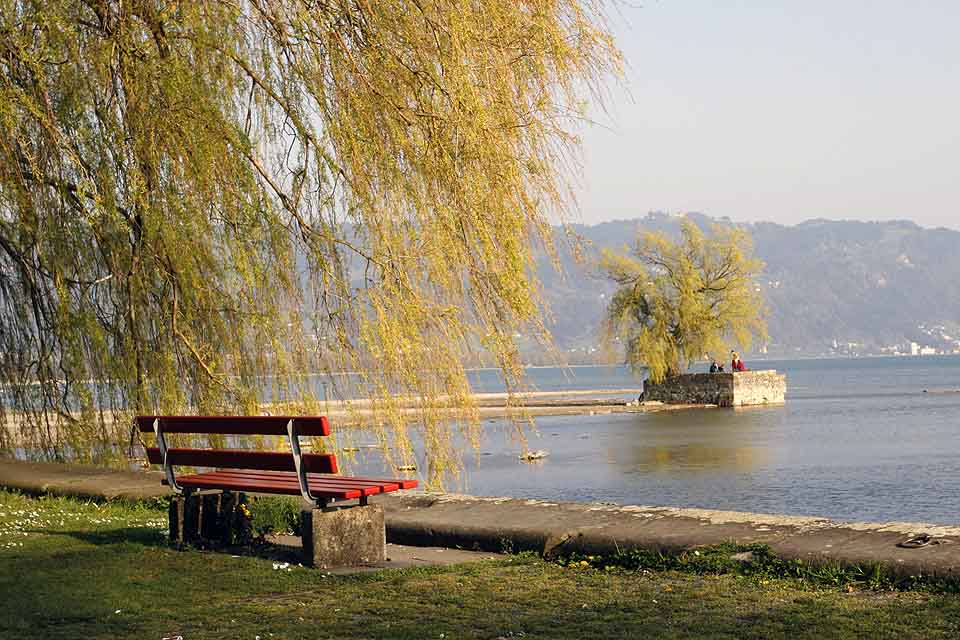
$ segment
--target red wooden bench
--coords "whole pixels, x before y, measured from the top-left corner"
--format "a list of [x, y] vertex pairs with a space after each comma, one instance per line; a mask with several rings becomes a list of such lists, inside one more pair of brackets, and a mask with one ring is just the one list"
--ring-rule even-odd
[[[202, 489], [301, 496], [314, 507], [326, 508], [330, 503], [355, 499], [365, 506], [370, 495], [417, 487], [417, 480], [338, 476], [337, 456], [327, 453], [301, 453], [300, 437], [330, 435], [330, 428], [326, 417], [263, 416], [139, 416], [135, 419], [141, 432], [156, 434], [156, 447], [146, 448], [149, 462], [162, 466], [166, 476], [163, 482], [178, 493], [187, 494]], [[243, 436], [264, 435], [287, 436], [291, 452], [203, 448], [169, 448], [166, 439], [166, 434], [207, 434]], [[214, 469], [210, 471], [177, 476], [174, 469], [177, 465]]]

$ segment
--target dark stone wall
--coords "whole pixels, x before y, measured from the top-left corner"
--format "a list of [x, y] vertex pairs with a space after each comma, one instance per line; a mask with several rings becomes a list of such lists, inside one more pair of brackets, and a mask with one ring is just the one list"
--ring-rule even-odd
[[686, 374], [665, 379], [661, 383], [655, 384], [648, 379], [644, 384], [644, 401], [658, 401], [667, 404], [712, 404], [722, 406], [733, 406], [733, 373], [722, 373], [708, 374]]

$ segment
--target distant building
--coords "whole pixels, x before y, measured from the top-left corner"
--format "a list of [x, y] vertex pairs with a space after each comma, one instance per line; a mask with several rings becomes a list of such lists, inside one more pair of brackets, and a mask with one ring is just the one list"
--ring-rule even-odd
[[910, 354], [913, 355], [919, 355], [920, 353], [920, 348], [917, 342], [911, 342], [910, 345]]
[[925, 346], [920, 348], [919, 355], [934, 355], [937, 353], [936, 349], [932, 347]]

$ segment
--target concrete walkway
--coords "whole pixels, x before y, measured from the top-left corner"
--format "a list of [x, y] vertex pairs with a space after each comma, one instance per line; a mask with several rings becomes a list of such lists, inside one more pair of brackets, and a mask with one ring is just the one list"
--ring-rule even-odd
[[[827, 519], [720, 511], [637, 506], [618, 506], [406, 492], [378, 497], [385, 510], [388, 541], [399, 544], [490, 551], [531, 550], [548, 555], [576, 551], [593, 555], [637, 548], [674, 552], [723, 542], [766, 543], [781, 557], [815, 563], [834, 561], [846, 565], [869, 566], [879, 562], [899, 575], [933, 575], [960, 579], [960, 527], [912, 523], [839, 523]], [[149, 498], [168, 494], [157, 472], [122, 472], [82, 466], [0, 460], [0, 485], [30, 493], [51, 493], [81, 497]], [[933, 543], [912, 550], [896, 545], [922, 532], [931, 535]]]
[[[387, 543], [385, 549], [385, 561], [352, 566], [323, 569], [322, 572], [340, 575], [375, 572], [387, 569], [401, 569], [418, 567], [445, 566], [492, 560], [506, 559], [505, 555], [498, 553], [474, 551], [459, 549], [405, 545]], [[268, 558], [273, 555], [279, 560], [297, 563], [302, 561], [302, 542], [300, 536], [284, 535], [272, 535], [267, 537], [268, 542], [273, 544], [273, 554], [267, 553]]]
[[[870, 566], [879, 562], [900, 576], [927, 574], [960, 579], [960, 526], [945, 526], [916, 523], [839, 523], [827, 519], [712, 510], [635, 506], [620, 506], [434, 494], [412, 493], [384, 499], [389, 539], [403, 544], [427, 544], [496, 551], [507, 545], [514, 550], [533, 550], [547, 555], [574, 552], [603, 555], [637, 547], [669, 553], [726, 542], [768, 544], [778, 556], [816, 564], [833, 561], [850, 566]], [[915, 549], [905, 549], [896, 545], [922, 532], [934, 537], [934, 543]]]
[[160, 472], [127, 472], [82, 465], [36, 462], [23, 462], [0, 458], [0, 486], [21, 491], [30, 494], [51, 494], [85, 498], [104, 498], [108, 499], [123, 498], [135, 500], [155, 498], [169, 495], [171, 491], [160, 483], [164, 475]]

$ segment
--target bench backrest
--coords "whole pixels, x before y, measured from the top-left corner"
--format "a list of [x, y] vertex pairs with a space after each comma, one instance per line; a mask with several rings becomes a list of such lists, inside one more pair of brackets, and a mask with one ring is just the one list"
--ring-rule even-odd
[[260, 435], [287, 435], [287, 425], [292, 419], [300, 436], [330, 436], [329, 422], [325, 416], [308, 417], [300, 416], [137, 416], [136, 420], [141, 432], [154, 432], [154, 421], [158, 421], [164, 433], [215, 434]]
[[[166, 471], [175, 466], [192, 466], [277, 471], [291, 471], [317, 473], [338, 473], [338, 468], [335, 454], [300, 454], [298, 436], [326, 436], [331, 433], [327, 417], [275, 416], [137, 416], [136, 422], [141, 432], [155, 432], [158, 446], [147, 448], [147, 458], [153, 464], [163, 465]], [[167, 448], [163, 435], [172, 433], [189, 434], [246, 435], [267, 435], [288, 436], [292, 452], [260, 451], [237, 449]]]

